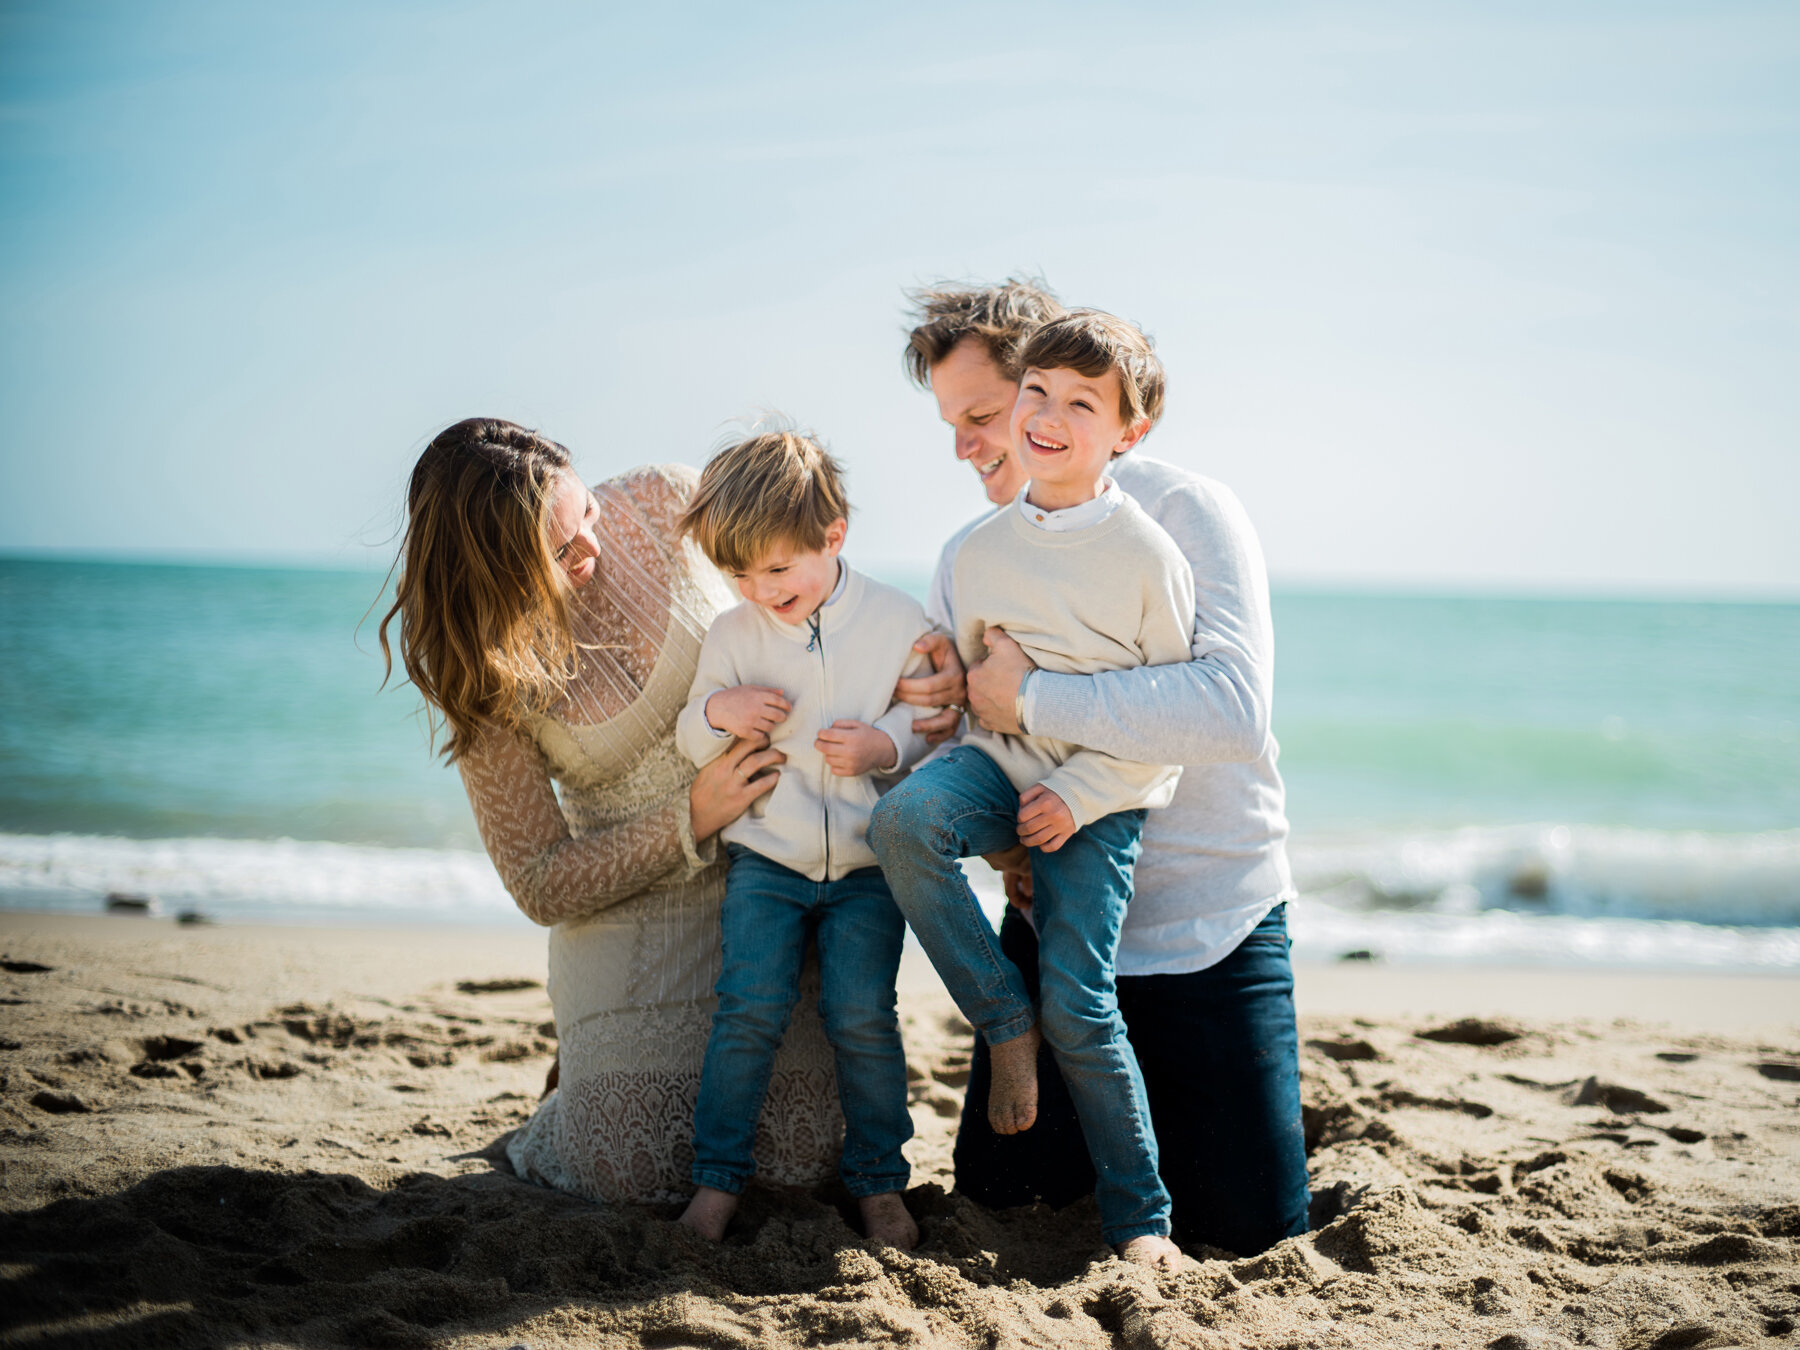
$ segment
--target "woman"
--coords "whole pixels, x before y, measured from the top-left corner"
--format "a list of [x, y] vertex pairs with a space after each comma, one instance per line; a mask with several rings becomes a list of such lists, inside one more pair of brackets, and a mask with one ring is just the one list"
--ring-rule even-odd
[[[1174, 802], [1149, 814], [1118, 954], [1117, 998], [1141, 1067], [1179, 1238], [1250, 1255], [1307, 1228], [1308, 1199], [1285, 905], [1294, 894], [1285, 853], [1287, 827], [1270, 718], [1273, 647], [1266, 574], [1254, 531], [1238, 500], [1223, 485], [1133, 451], [1116, 461], [1111, 476], [1173, 537], [1192, 567], [1198, 604], [1192, 662], [1083, 676], [1037, 672], [1019, 644], [993, 633], [989, 657], [968, 672], [965, 691], [954, 649], [923, 638], [939, 674], [901, 683], [900, 697], [927, 707], [963, 702], [990, 731], [1041, 733], [1135, 761], [1186, 765]], [[914, 384], [931, 392], [955, 434], [955, 453], [975, 470], [990, 504], [1007, 510], [1028, 478], [1006, 434], [1019, 383], [1018, 351], [1033, 329], [1064, 311], [1042, 283], [1016, 279], [997, 286], [946, 285], [918, 292], [905, 361]], [[1070, 1100], [1052, 1059], [1040, 1059], [1038, 1123], [1024, 1133], [1001, 1137], [988, 1126], [989, 1056], [978, 1042], [955, 1152], [957, 1187], [986, 1204], [1066, 1203], [1091, 1190], [1094, 1180]], [[1022, 849], [989, 860], [1004, 870], [1011, 907], [1002, 924], [1001, 945], [1036, 994], [1037, 945], [1022, 910], [1029, 905], [1029, 864]], [[948, 627], [951, 565], [973, 521], [945, 545], [927, 607], [934, 620]], [[953, 729], [955, 713], [914, 724], [930, 736]]]
[[[687, 1194], [694, 1101], [714, 1002], [724, 870], [713, 836], [774, 786], [782, 754], [740, 743], [699, 773], [675, 749], [674, 724], [689, 689], [701, 640], [715, 612], [732, 602], [717, 574], [676, 532], [697, 475], [678, 466], [640, 468], [588, 490], [573, 472], [564, 447], [510, 422], [472, 418], [446, 429], [429, 444], [411, 475], [396, 601], [381, 623], [381, 643], [392, 664], [386, 627], [399, 616], [398, 644], [407, 674], [449, 731], [445, 750], [461, 771], [484, 844], [515, 901], [531, 920], [550, 927], [549, 986], [559, 1037], [560, 1083], [508, 1145], [518, 1175], [595, 1200], [646, 1202]], [[816, 976], [796, 1015], [771, 1083], [756, 1154], [760, 1174], [779, 1183], [812, 1184], [831, 1175], [842, 1130], [828, 1048], [816, 1015]]]

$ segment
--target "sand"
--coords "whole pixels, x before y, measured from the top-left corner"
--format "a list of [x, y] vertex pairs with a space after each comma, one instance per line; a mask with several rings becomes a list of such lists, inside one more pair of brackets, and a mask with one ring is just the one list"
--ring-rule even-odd
[[1101, 1246], [1093, 1204], [992, 1213], [950, 1193], [949, 1151], [971, 1037], [926, 969], [909, 965], [903, 997], [917, 1128], [909, 1204], [924, 1233], [914, 1254], [870, 1248], [846, 1222], [843, 1197], [753, 1190], [725, 1243], [711, 1247], [670, 1222], [672, 1209], [600, 1207], [518, 1182], [500, 1144], [531, 1111], [553, 1051], [540, 933], [177, 927], [159, 919], [0, 915], [0, 935], [0, 1343], [33, 1346], [815, 1346], [1300, 1346], [1685, 1347], [1800, 1343], [1800, 981], [1327, 968], [1301, 969], [1306, 1117], [1315, 1195], [1313, 1232], [1251, 1259], [1201, 1249], [1180, 1271], [1160, 1276], [1120, 1263]]

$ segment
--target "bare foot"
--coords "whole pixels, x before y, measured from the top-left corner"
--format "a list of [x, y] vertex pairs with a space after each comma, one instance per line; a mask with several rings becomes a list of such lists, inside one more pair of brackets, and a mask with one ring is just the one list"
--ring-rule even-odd
[[1172, 1272], [1178, 1269], [1183, 1258], [1180, 1249], [1169, 1237], [1162, 1235], [1144, 1235], [1129, 1240], [1116, 1248], [1117, 1254], [1124, 1260], [1158, 1270]]
[[705, 1186], [700, 1186], [686, 1209], [676, 1222], [715, 1242], [720, 1240], [739, 1203], [738, 1196]]
[[900, 1192], [890, 1192], [861, 1198], [858, 1203], [867, 1236], [874, 1241], [905, 1251], [911, 1250], [918, 1242], [919, 1232], [916, 1224], [905, 1207]]
[[988, 1103], [988, 1113], [991, 1127], [997, 1134], [1010, 1135], [1029, 1129], [1036, 1120], [1038, 1089], [1036, 1068], [1038, 1052], [1042, 1039], [1035, 1024], [1026, 1033], [1002, 1043], [990, 1045], [992, 1074]]

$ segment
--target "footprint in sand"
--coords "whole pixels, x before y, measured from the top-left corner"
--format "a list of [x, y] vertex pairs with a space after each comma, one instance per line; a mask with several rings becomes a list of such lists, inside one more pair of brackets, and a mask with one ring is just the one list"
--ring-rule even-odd
[[1602, 1080], [1597, 1077], [1589, 1077], [1581, 1085], [1570, 1103], [1575, 1106], [1600, 1105], [1617, 1115], [1632, 1114], [1654, 1114], [1667, 1113], [1670, 1108], [1665, 1104], [1636, 1089]]
[[481, 981], [459, 981], [456, 986], [459, 992], [472, 995], [517, 992], [542, 987], [542, 982], [533, 979], [521, 978], [500, 978]]
[[1413, 1033], [1415, 1038], [1440, 1043], [1490, 1047], [1505, 1044], [1520, 1039], [1523, 1033], [1520, 1029], [1495, 1021], [1477, 1018], [1464, 1018], [1446, 1025], [1418, 1030]]
[[1323, 1039], [1313, 1039], [1306, 1042], [1307, 1047], [1317, 1050], [1333, 1061], [1346, 1062], [1374, 1061], [1382, 1058], [1381, 1053], [1367, 1041], [1352, 1039], [1327, 1040]]
[[91, 1113], [95, 1108], [77, 1093], [45, 1089], [35, 1094], [30, 1100], [33, 1105], [46, 1112], [53, 1114]]

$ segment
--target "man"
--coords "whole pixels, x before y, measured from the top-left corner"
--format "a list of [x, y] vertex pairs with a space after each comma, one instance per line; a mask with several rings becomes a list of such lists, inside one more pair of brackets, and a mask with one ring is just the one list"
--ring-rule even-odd
[[[947, 638], [922, 639], [938, 673], [900, 683], [900, 697], [923, 707], [962, 703], [990, 731], [1048, 736], [1144, 763], [1180, 763], [1185, 770], [1172, 804], [1150, 813], [1118, 953], [1118, 999], [1144, 1080], [1179, 1239], [1248, 1255], [1307, 1229], [1307, 1193], [1285, 905], [1294, 895], [1285, 852], [1284, 795], [1271, 728], [1272, 638], [1266, 571], [1255, 534], [1237, 499], [1221, 484], [1136, 452], [1119, 461], [1112, 477], [1173, 538], [1194, 571], [1197, 622], [1191, 662], [1078, 676], [1036, 671], [1018, 644], [994, 633], [988, 658], [964, 672]], [[1017, 279], [986, 287], [944, 285], [916, 292], [906, 360], [914, 383], [931, 391], [992, 505], [1009, 510], [1028, 475], [1007, 431], [1018, 392], [1018, 352], [1031, 331], [1064, 310], [1042, 283]], [[989, 1054], [979, 1039], [955, 1153], [957, 1188], [988, 1205], [1065, 1204], [1093, 1189], [1094, 1179], [1074, 1112], [1051, 1055], [1041, 1058], [1037, 1124], [1020, 1134], [998, 1136], [988, 1124]], [[1010, 904], [999, 936], [1035, 998], [1038, 952], [1029, 919], [1029, 867], [1023, 847], [989, 859], [1004, 872]], [[951, 582], [957, 550], [978, 519], [945, 545], [927, 607], [935, 622], [949, 629]], [[927, 735], [947, 736], [957, 723], [954, 712], [916, 724]]]

